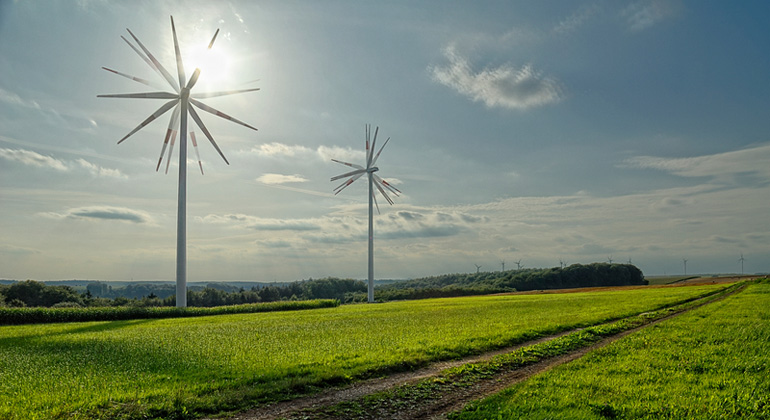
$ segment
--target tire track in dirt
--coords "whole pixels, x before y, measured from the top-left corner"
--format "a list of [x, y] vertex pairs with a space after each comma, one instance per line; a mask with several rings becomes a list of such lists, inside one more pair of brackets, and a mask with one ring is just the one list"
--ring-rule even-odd
[[[579, 328], [567, 331], [484, 354], [451, 361], [438, 362], [421, 369], [357, 382], [344, 386], [332, 388], [310, 396], [279, 402], [239, 413], [228, 418], [234, 420], [312, 419], [330, 419], [334, 417], [316, 410], [338, 404], [363, 398], [369, 395], [437, 377], [443, 370], [468, 364], [487, 361], [498, 355], [506, 354], [522, 348], [545, 342], [579, 331]], [[707, 304], [715, 302], [744, 289], [745, 285], [730, 291], [723, 292], [717, 297], [709, 296], [701, 298], [701, 303], [642, 325], [605, 338], [589, 346], [558, 356], [547, 358], [527, 366], [505, 370], [468, 386], [444, 393], [439, 397], [412, 403], [408, 408], [390, 412], [369, 413], [355, 418], [383, 418], [404, 420], [411, 419], [444, 419], [448, 413], [462, 409], [469, 402], [492, 395], [549, 369], [575, 360], [595, 349], [603, 347], [632, 333], [680, 315]]]

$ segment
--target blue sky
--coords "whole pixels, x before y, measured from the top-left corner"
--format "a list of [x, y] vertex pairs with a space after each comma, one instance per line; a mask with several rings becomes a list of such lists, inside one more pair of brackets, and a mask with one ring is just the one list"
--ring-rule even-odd
[[188, 281], [287, 281], [328, 276], [366, 278], [367, 183], [358, 181], [335, 197], [330, 178], [346, 171], [331, 158], [363, 164], [365, 123], [380, 127], [380, 141], [391, 138], [378, 163], [380, 175], [405, 193], [390, 207], [380, 198], [381, 214], [375, 216], [375, 277], [406, 278], [457, 272], [510, 268], [519, 260], [525, 268], [631, 259], [646, 275], [682, 274], [686, 258], [688, 273], [739, 273], [742, 253], [746, 272], [770, 272], [770, 82], [769, 3], [659, 0], [626, 1], [372, 2], [328, 1], [205, 2], [21, 1], [0, 0], [0, 278], [33, 279], [173, 280], [175, 275], [177, 151], [167, 175], [155, 170], [170, 112], [119, 144], [115, 143], [163, 104], [158, 100], [97, 98], [98, 94], [144, 92], [153, 89], [101, 69], [107, 67], [160, 84], [166, 84], [122, 39], [128, 27], [173, 75], [175, 70], [170, 18], [173, 14], [186, 69], [219, 27], [213, 61], [203, 62], [196, 92], [259, 87], [260, 91], [203, 100], [206, 104], [260, 129], [256, 132], [205, 113], [200, 115], [231, 164], [227, 165], [200, 132], [196, 133], [205, 176], [200, 174], [192, 148], [188, 157]]

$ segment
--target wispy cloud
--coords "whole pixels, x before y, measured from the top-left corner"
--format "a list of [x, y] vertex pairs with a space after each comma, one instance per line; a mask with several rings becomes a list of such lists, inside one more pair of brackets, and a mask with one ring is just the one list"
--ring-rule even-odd
[[553, 29], [554, 34], [565, 35], [575, 31], [581, 27], [600, 11], [599, 7], [595, 4], [583, 5], [577, 11], [558, 22]]
[[476, 102], [480, 101], [490, 108], [497, 107], [512, 109], [527, 109], [556, 103], [562, 100], [563, 96], [562, 89], [558, 81], [552, 78], [545, 77], [531, 65], [526, 65], [518, 69], [508, 65], [476, 71], [472, 67], [468, 60], [460, 55], [452, 45], [444, 49], [444, 54], [450, 64], [443, 66], [437, 66], [430, 68], [433, 80], [455, 90]]
[[724, 179], [740, 176], [753, 175], [758, 179], [770, 180], [770, 168], [767, 164], [770, 159], [770, 143], [760, 146], [746, 149], [716, 154], [682, 158], [670, 158], [650, 156], [638, 156], [626, 159], [617, 166], [621, 167], [659, 170], [683, 177], [708, 177]]
[[261, 156], [270, 157], [279, 157], [284, 156], [293, 157], [299, 155], [312, 153], [312, 149], [298, 145], [288, 145], [276, 142], [271, 142], [273, 143], [262, 144], [252, 149], [252, 151]]
[[277, 184], [294, 183], [298, 183], [307, 182], [308, 180], [300, 175], [287, 175], [271, 173], [267, 173], [257, 178], [256, 181], [265, 184], [272, 185]]
[[232, 214], [220, 215], [210, 214], [198, 220], [204, 223], [213, 224], [229, 224], [256, 230], [271, 231], [279, 231], [283, 230], [292, 231], [314, 231], [322, 229], [322, 223], [315, 219], [285, 219], [263, 218], [242, 214]]
[[129, 222], [140, 224], [147, 223], [153, 223], [153, 218], [146, 212], [123, 207], [103, 206], [85, 206], [87, 207], [72, 208], [63, 213], [53, 213], [55, 212], [41, 213], [40, 215], [51, 218], [58, 219], [86, 219], [113, 220]]
[[621, 16], [626, 19], [628, 26], [631, 31], [641, 31], [653, 26], [662, 21], [677, 16], [681, 9], [680, 1], [674, 0], [641, 0], [630, 5], [621, 11]]
[[64, 161], [48, 156], [42, 155], [32, 151], [21, 149], [14, 149], [0, 148], [0, 157], [1, 157], [7, 160], [16, 161], [26, 165], [54, 169], [60, 171], [67, 171], [68, 168]]
[[41, 110], [41, 107], [35, 100], [23, 98], [17, 94], [0, 88], [0, 101], [13, 106], [35, 109], [36, 110]]
[[93, 176], [104, 177], [109, 177], [122, 179], [126, 179], [128, 177], [117, 169], [107, 168], [89, 162], [84, 159], [80, 158], [75, 161], [83, 168], [89, 171]]
[[24, 149], [16, 149], [0, 148], [0, 158], [21, 163], [28, 166], [53, 169], [59, 171], [70, 171], [74, 168], [79, 168], [87, 170], [91, 175], [99, 177], [109, 177], [113, 178], [126, 179], [126, 175], [122, 173], [117, 169], [107, 168], [100, 166], [81, 158], [74, 161], [64, 161], [51, 156], [43, 155], [36, 152]]

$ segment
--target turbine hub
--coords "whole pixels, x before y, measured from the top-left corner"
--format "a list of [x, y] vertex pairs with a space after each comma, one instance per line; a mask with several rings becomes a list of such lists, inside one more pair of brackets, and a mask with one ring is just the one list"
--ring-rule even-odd
[[373, 173], [378, 171], [380, 169], [377, 167], [371, 167], [367, 169], [368, 174], [369, 173]]

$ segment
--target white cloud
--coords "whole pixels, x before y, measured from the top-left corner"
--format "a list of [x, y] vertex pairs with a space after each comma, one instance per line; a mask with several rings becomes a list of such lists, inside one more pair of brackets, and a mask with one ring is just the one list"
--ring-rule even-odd
[[752, 175], [760, 179], [766, 180], [770, 178], [770, 166], [766, 164], [770, 159], [770, 144], [745, 149], [710, 155], [682, 158], [670, 158], [650, 156], [638, 156], [626, 159], [618, 166], [631, 168], [654, 169], [685, 177], [715, 177], [723, 179], [739, 176]]
[[22, 149], [14, 149], [0, 148], [0, 157], [8, 160], [15, 161], [31, 166], [52, 168], [53, 169], [61, 171], [67, 171], [68, 169], [67, 165], [62, 161], [58, 159], [31, 151]]
[[76, 162], [83, 168], [89, 171], [92, 175], [102, 177], [109, 177], [123, 179], [128, 178], [117, 169], [105, 168], [92, 163], [80, 158]]
[[561, 21], [553, 28], [553, 32], [560, 35], [565, 35], [575, 31], [582, 26], [595, 15], [599, 12], [599, 7], [595, 4], [590, 5], [585, 5], [581, 7], [574, 13]]
[[621, 16], [625, 18], [631, 31], [640, 31], [648, 28], [666, 19], [671, 18], [677, 15], [681, 8], [679, 2], [675, 0], [643, 0], [632, 4], [622, 10]]
[[449, 61], [449, 66], [437, 66], [430, 69], [433, 80], [451, 88], [475, 101], [483, 101], [487, 107], [499, 107], [513, 109], [526, 109], [560, 102], [563, 96], [560, 84], [554, 79], [543, 76], [529, 64], [517, 69], [507, 65], [475, 72], [467, 59], [459, 55], [453, 46], [444, 49], [444, 54]]
[[39, 214], [42, 216], [55, 219], [89, 219], [112, 220], [124, 221], [141, 224], [144, 223], [153, 223], [153, 218], [147, 213], [143, 211], [131, 209], [123, 207], [103, 206], [84, 206], [86, 207], [72, 208], [63, 213], [57, 213], [51, 212]]
[[252, 149], [256, 153], [261, 156], [273, 157], [286, 156], [291, 157], [303, 154], [312, 153], [312, 150], [306, 147], [297, 145], [292, 145], [292, 146], [280, 143], [274, 142], [272, 143], [262, 144]]
[[273, 185], [273, 184], [296, 183], [307, 182], [308, 180], [300, 175], [286, 175], [271, 173], [267, 173], [257, 178], [256, 181], [265, 184]]
[[49, 156], [43, 155], [33, 151], [22, 149], [14, 149], [0, 148], [0, 157], [12, 161], [20, 162], [25, 165], [53, 169], [60, 171], [69, 171], [74, 167], [79, 167], [85, 169], [94, 176], [125, 179], [128, 177], [117, 169], [107, 168], [97, 165], [81, 158], [74, 161], [65, 161]]
[[4, 90], [5, 89], [0, 88], [0, 100], [8, 104], [15, 106], [19, 106], [32, 109], [41, 110], [40, 105], [36, 101], [22, 98], [18, 94]]

